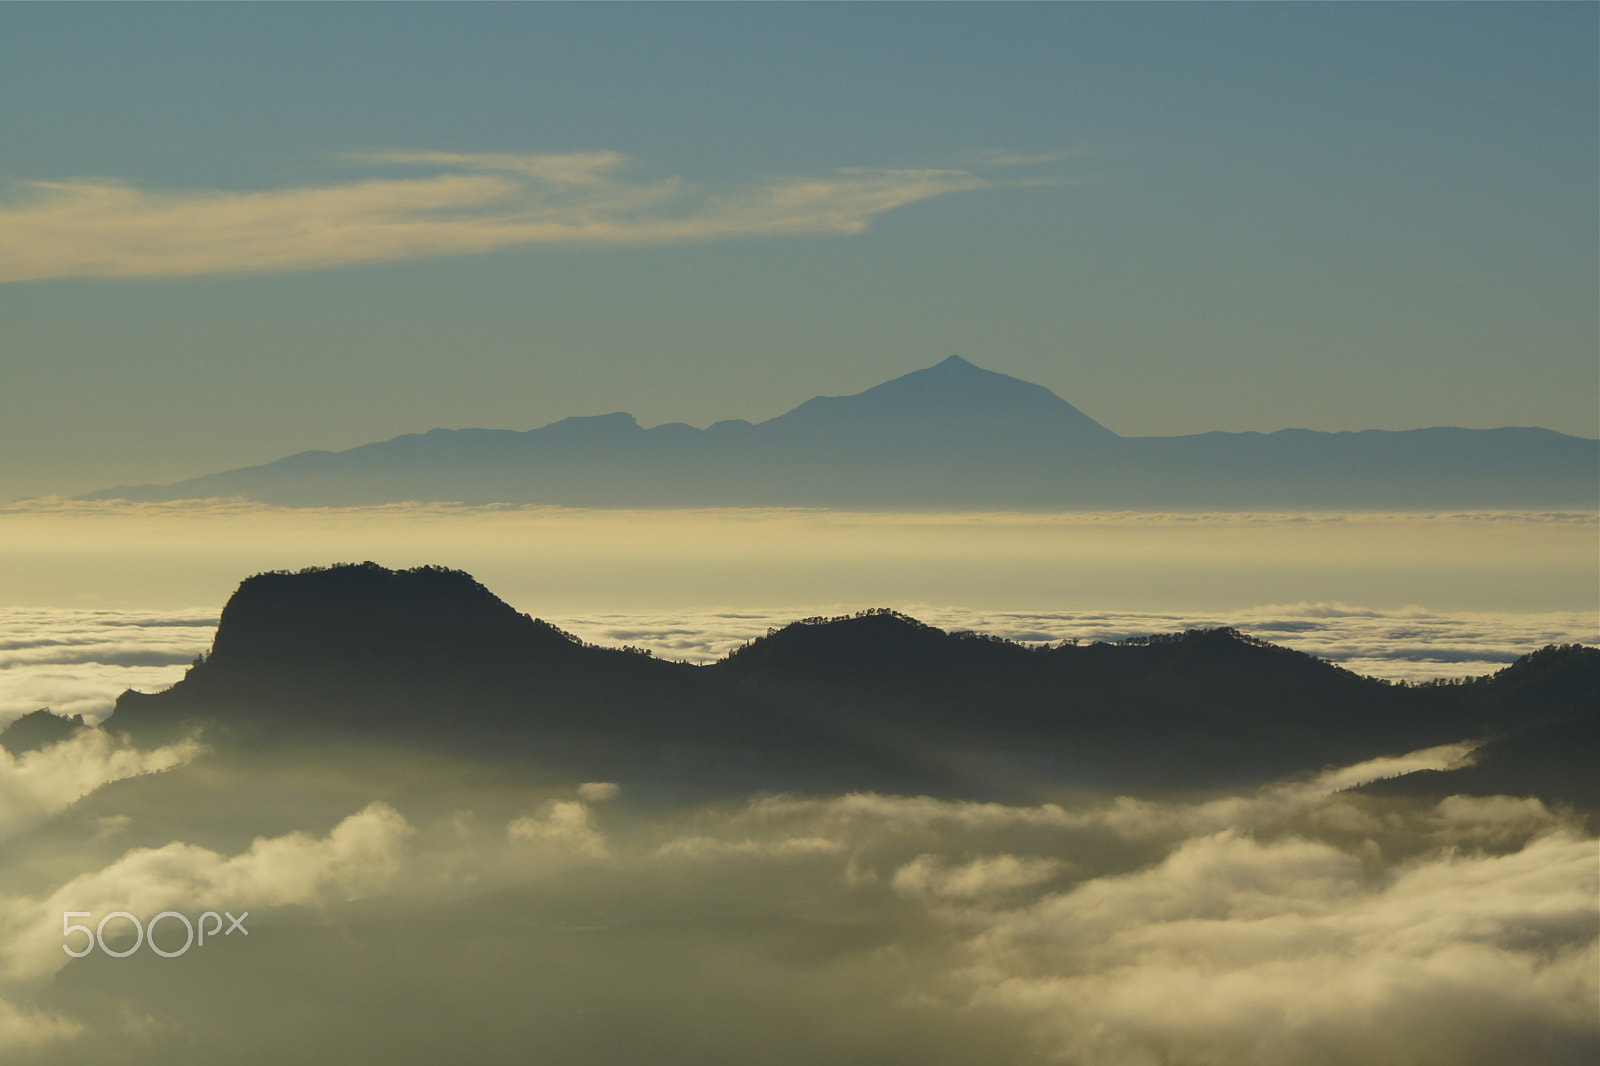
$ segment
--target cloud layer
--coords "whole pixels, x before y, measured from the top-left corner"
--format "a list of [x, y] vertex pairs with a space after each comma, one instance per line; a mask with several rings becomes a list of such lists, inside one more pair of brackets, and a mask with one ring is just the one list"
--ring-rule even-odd
[[[431, 808], [420, 792], [329, 816], [311, 811], [394, 779], [344, 760], [336, 782], [293, 763], [300, 815], [319, 826], [262, 836], [232, 849], [173, 840], [108, 853], [104, 842], [72, 846], [72, 822], [55, 827], [50, 855], [0, 894], [0, 1053], [62, 1063], [125, 1046], [133, 1063], [234, 1049], [243, 1031], [260, 1044], [237, 1061], [344, 1061], [419, 1042], [490, 1062], [519, 1062], [532, 1038], [553, 1066], [645, 1058], [706, 1063], [880, 1061], [898, 1048], [925, 1063], [1070, 1063], [1076, 1066], [1264, 1062], [1290, 1065], [1585, 1063], [1599, 1047], [1595, 838], [1536, 799], [1495, 797], [1416, 802], [1349, 794], [1361, 782], [1462, 762], [1463, 745], [1328, 770], [1314, 778], [1191, 803], [1114, 796], [1020, 806], [877, 794], [773, 796], [675, 808], [600, 781], [528, 790], [476, 774], [471, 809]], [[65, 959], [61, 911], [153, 913], [224, 907], [252, 911], [251, 940], [177, 963]], [[177, 791], [179, 817], [211, 825]], [[54, 974], [59, 995], [34, 999]], [[421, 994], [426, 1011], [396, 1010]]]
[[920, 990], [949, 1009], [1002, 1014], [1029, 1028], [1042, 1060], [1086, 1066], [1141, 1066], [1148, 1063], [1414, 1063], [1579, 1062], [1598, 1046], [1594, 840], [1533, 800], [1449, 798], [1430, 808], [1384, 806], [1339, 792], [1372, 779], [1450, 763], [1456, 752], [1442, 750], [1329, 771], [1314, 781], [1191, 805], [1122, 800], [1089, 808], [1022, 807], [865, 795], [806, 801], [764, 799], [726, 816], [720, 827], [727, 847], [701, 835], [693, 848], [666, 846], [661, 853], [707, 859], [795, 854], [836, 854], [851, 882], [884, 885], [921, 908], [958, 940], [949, 965]]
[[[1090, 611], [989, 611], [925, 604], [899, 604], [899, 609], [946, 631], [970, 630], [1027, 643], [1055, 643], [1069, 638], [1085, 643], [1227, 625], [1259, 638], [1324, 658], [1360, 674], [1409, 681], [1480, 675], [1493, 672], [1529, 652], [1552, 643], [1596, 643], [1600, 636], [1593, 615], [1565, 612], [1448, 615], [1417, 607], [1386, 611], [1338, 603], [1299, 603], [1207, 612]], [[710, 663], [773, 627], [816, 614], [846, 613], [859, 607], [835, 604], [830, 607], [637, 614], [591, 614], [550, 616], [555, 624], [593, 643], [647, 647], [660, 656]]]
[[991, 187], [997, 182], [964, 169], [842, 168], [816, 176], [780, 176], [735, 187], [711, 189], [675, 177], [640, 179], [626, 157], [614, 152], [541, 154], [386, 151], [350, 155], [351, 166], [412, 170], [405, 177], [368, 177], [341, 183], [257, 191], [146, 190], [108, 179], [18, 182], [0, 212], [0, 282], [72, 277], [188, 276], [220, 273], [305, 270], [430, 256], [476, 254], [517, 246], [653, 245], [744, 237], [859, 233], [884, 211], [942, 195]]
[[216, 611], [125, 611], [65, 609], [0, 608], [0, 723], [46, 706], [61, 715], [82, 715], [95, 722], [109, 713], [116, 696], [125, 690], [160, 691], [178, 681], [195, 658], [209, 648], [217, 622]]
[[1349, 1062], [1482, 1063], [1562, 1060], [1594, 1045], [1595, 974], [1593, 841], [1562, 832], [1544, 836], [1511, 855], [1428, 861], [1397, 869], [1375, 871], [1359, 855], [1310, 839], [1259, 841], [1232, 830], [1187, 841], [1157, 865], [1127, 875], [1091, 881], [1018, 910], [983, 917], [986, 929], [968, 943], [969, 964], [956, 978], [971, 1002], [1011, 1013], [1030, 1024], [1063, 1061], [1093, 1066], [1164, 1060], [1182, 1062]]

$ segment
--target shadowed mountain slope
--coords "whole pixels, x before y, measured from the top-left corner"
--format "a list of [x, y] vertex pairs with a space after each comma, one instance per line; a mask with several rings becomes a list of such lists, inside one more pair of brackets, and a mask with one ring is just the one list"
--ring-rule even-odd
[[207, 722], [220, 743], [244, 746], [315, 737], [394, 745], [418, 743], [568, 765], [578, 774], [753, 788], [870, 788], [995, 795], [1041, 783], [1134, 783], [1181, 788], [1221, 786], [1474, 737], [1505, 736], [1579, 720], [1600, 698], [1600, 652], [1584, 648], [1550, 649], [1472, 684], [1407, 687], [1356, 676], [1312, 657], [1222, 629], [1087, 646], [1028, 647], [972, 634], [947, 633], [890, 611], [796, 622], [705, 668], [585, 644], [506, 605], [464, 573], [436, 568], [394, 572], [371, 563], [247, 578], [224, 611], [212, 654], [161, 694], [124, 693], [106, 727], [152, 743]]
[[0, 747], [16, 756], [51, 746], [69, 738], [86, 727], [81, 715], [66, 716], [54, 714], [48, 709], [38, 709], [12, 721], [0, 734]]
[[1233, 433], [1134, 438], [1118, 436], [1048, 390], [954, 357], [851, 396], [814, 398], [767, 422], [723, 421], [702, 430], [679, 422], [645, 429], [626, 413], [569, 418], [532, 430], [437, 429], [339, 452], [307, 451], [268, 464], [212, 474], [164, 486], [117, 486], [86, 497], [143, 500], [238, 497], [294, 506], [348, 506], [418, 500], [612, 507], [689, 506], [821, 506], [863, 509], [1072, 509], [1138, 507], [1465, 507], [1594, 506], [1600, 502], [1600, 442], [1534, 429]]

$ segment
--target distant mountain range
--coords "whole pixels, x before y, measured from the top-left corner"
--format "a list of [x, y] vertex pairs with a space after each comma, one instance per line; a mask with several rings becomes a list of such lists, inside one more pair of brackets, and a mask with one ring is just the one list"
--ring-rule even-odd
[[644, 429], [627, 413], [568, 418], [533, 430], [437, 429], [339, 452], [307, 451], [270, 463], [163, 485], [117, 486], [84, 498], [145, 500], [238, 497], [291, 506], [348, 506], [416, 500], [610, 507], [745, 506], [819, 506], [851, 509], [1332, 508], [1600, 507], [1600, 442], [1535, 428], [1379, 430], [1332, 433], [1303, 430], [1128, 438], [1117, 435], [1043, 387], [951, 358], [848, 397], [816, 397], [766, 422], [722, 421], [702, 430], [679, 422]]
[[[201, 725], [223, 746], [424, 744], [428, 749], [561, 767], [583, 779], [623, 780], [633, 785], [751, 790], [868, 789], [1011, 798], [1034, 786], [1182, 789], [1228, 787], [1464, 739], [1490, 739], [1483, 768], [1444, 775], [1451, 790], [1470, 790], [1474, 771], [1486, 774], [1487, 787], [1599, 807], [1591, 771], [1600, 725], [1600, 650], [1576, 646], [1546, 649], [1472, 683], [1404, 686], [1355, 675], [1312, 657], [1222, 628], [1108, 644], [1031, 647], [973, 634], [947, 633], [888, 610], [795, 622], [703, 668], [588, 644], [511, 608], [464, 573], [435, 567], [395, 572], [370, 563], [249, 577], [224, 609], [211, 654], [165, 693], [124, 693], [104, 727], [153, 745]], [[71, 732], [78, 724], [29, 716], [0, 739], [16, 751]]]

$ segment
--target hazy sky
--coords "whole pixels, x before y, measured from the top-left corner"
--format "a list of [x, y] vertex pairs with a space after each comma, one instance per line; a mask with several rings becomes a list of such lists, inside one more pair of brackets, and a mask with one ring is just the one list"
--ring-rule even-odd
[[1124, 435], [1255, 429], [1534, 425], [1597, 436], [1596, 6], [1589, 4], [1267, 5], [3, 5], [0, 17], [0, 498], [166, 480], [439, 426], [529, 428], [569, 415], [629, 410], [644, 423], [770, 417], [813, 395], [850, 393], [959, 352], [980, 365], [1041, 383]]

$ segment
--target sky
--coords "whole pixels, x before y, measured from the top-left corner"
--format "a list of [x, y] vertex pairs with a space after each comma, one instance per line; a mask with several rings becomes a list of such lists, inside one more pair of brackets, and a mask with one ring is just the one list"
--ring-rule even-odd
[[1046, 386], [1118, 433], [1528, 425], [1599, 436], [1596, 6], [1587, 4], [1271, 5], [11, 5], [0, 15], [0, 499], [87, 492], [113, 484], [159, 482], [437, 427], [532, 428], [570, 415], [629, 410], [645, 425], [772, 417], [814, 395], [852, 393], [952, 355]]

